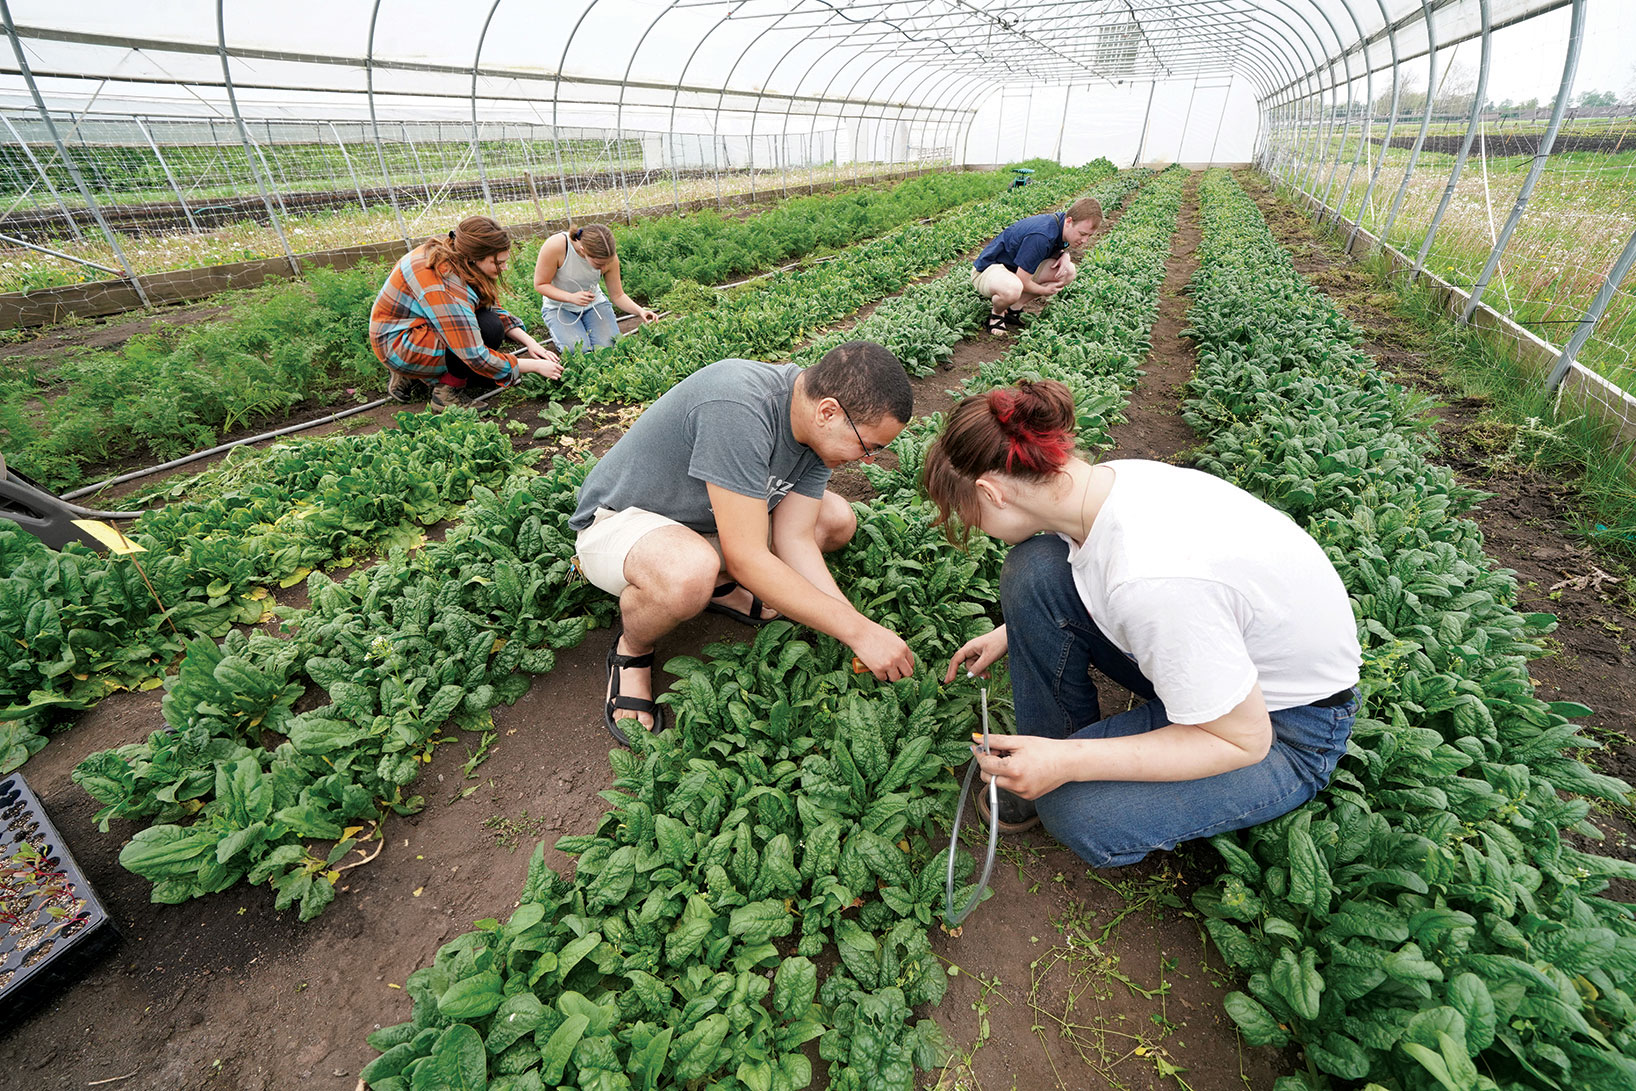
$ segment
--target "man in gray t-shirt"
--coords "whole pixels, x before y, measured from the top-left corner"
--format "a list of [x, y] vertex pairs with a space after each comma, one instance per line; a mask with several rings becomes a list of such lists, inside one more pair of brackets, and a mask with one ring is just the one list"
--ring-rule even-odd
[[894, 681], [913, 672], [913, 657], [903, 639], [859, 614], [834, 582], [822, 554], [845, 546], [857, 528], [849, 503], [825, 488], [832, 470], [848, 461], [867, 460], [897, 437], [912, 413], [912, 394], [900, 362], [883, 347], [865, 341], [838, 346], [811, 368], [729, 359], [709, 365], [678, 383], [652, 404], [586, 477], [570, 526], [577, 531], [576, 559], [587, 580], [620, 598], [621, 622], [608, 657], [609, 688], [604, 721], [620, 742], [631, 719], [650, 730], [657, 724], [650, 673], [656, 642], [677, 625], [709, 608], [756, 626], [783, 616], [843, 640], [878, 678]]

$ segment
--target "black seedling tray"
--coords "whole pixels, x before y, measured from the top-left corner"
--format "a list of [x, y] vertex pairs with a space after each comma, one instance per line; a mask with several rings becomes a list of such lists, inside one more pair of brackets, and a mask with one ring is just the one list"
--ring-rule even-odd
[[[47, 913], [46, 898], [36, 897], [30, 911], [36, 915], [25, 933], [9, 927], [0, 938], [0, 1026], [12, 1026], [21, 1015], [74, 982], [96, 958], [105, 953], [118, 939], [118, 931], [37, 798], [18, 773], [0, 781], [0, 860], [10, 861], [20, 843], [28, 843], [64, 874], [77, 905], [64, 924]], [[35, 938], [38, 929], [56, 929], [44, 941]], [[28, 951], [19, 946], [27, 940]]]

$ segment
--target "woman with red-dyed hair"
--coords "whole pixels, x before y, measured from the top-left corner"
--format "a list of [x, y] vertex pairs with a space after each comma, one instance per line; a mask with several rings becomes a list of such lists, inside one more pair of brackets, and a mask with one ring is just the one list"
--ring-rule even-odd
[[[1295, 809], [1324, 787], [1344, 751], [1357, 710], [1360, 650], [1348, 594], [1322, 548], [1287, 516], [1227, 482], [1198, 471], [1140, 459], [1091, 464], [1074, 451], [1075, 411], [1071, 392], [1059, 382], [1026, 382], [959, 402], [924, 460], [923, 483], [952, 542], [976, 529], [1011, 544], [999, 581], [1004, 624], [956, 651], [944, 681], [962, 669], [982, 674], [1007, 653], [1019, 735], [996, 737], [978, 764], [1000, 789], [1001, 828], [1015, 832], [1039, 823], [1094, 866], [1126, 865], [1179, 842], [1255, 825]], [[1104, 719], [1092, 668], [1146, 702]]]

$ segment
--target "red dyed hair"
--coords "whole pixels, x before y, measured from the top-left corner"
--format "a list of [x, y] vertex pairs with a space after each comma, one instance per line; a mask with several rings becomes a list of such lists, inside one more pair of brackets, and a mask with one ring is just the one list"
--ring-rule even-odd
[[[985, 473], [997, 472], [1037, 482], [1059, 473], [1075, 449], [1076, 417], [1072, 393], [1062, 382], [1022, 380], [1014, 387], [964, 399], [954, 407], [941, 434], [926, 453], [922, 473], [922, 487], [939, 509], [939, 520], [951, 542], [962, 540], [977, 521], [979, 510], [976, 480]], [[954, 522], [961, 524], [958, 538]]]
[[[1006, 441], [1004, 471], [1010, 474], [1022, 473], [1033, 476], [1045, 476], [1060, 468], [1074, 448], [1072, 435], [1054, 421], [1040, 421], [1037, 404], [1039, 397], [1033, 390], [1034, 384], [1025, 382], [1016, 389], [993, 390], [986, 395], [988, 406]], [[1069, 396], [1070, 421], [1072, 400]]]

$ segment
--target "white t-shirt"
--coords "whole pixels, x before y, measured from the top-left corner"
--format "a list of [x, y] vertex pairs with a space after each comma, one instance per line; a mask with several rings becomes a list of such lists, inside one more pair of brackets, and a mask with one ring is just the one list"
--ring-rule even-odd
[[1230, 483], [1202, 472], [1145, 460], [1116, 460], [1102, 464], [1114, 472], [1114, 483], [1081, 549], [1069, 541], [1069, 561], [1077, 589], [1093, 620], [1113, 644], [1133, 657], [1175, 723], [1197, 724], [1215, 720], [1239, 704], [1258, 681], [1269, 712], [1304, 705], [1357, 684], [1362, 656], [1347, 592], [1321, 547], [1287, 516]]

